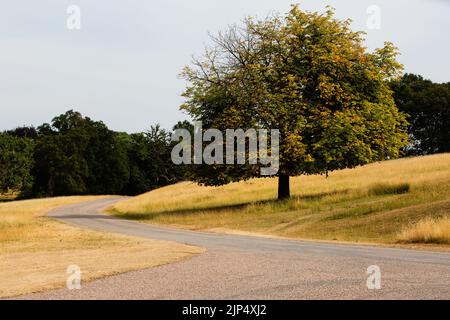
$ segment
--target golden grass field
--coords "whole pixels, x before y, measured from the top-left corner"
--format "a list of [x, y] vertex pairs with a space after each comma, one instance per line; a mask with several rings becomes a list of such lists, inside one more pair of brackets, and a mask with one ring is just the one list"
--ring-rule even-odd
[[427, 243], [447, 247], [450, 243], [449, 221], [450, 213], [450, 153], [430, 156], [395, 160], [376, 163], [362, 167], [333, 172], [328, 178], [319, 175], [291, 178], [292, 199], [280, 202], [276, 201], [277, 179], [255, 179], [244, 182], [230, 184], [220, 187], [205, 187], [189, 182], [185, 182], [159, 189], [119, 203], [108, 210], [113, 214], [126, 218], [152, 223], [165, 224], [188, 229], [224, 232], [246, 232], [293, 238], [329, 240], [386, 244], [411, 243]]
[[0, 203], [0, 298], [7, 297], [49, 289], [65, 287], [67, 276], [66, 272], [69, 265], [78, 265], [82, 272], [82, 282], [109, 275], [163, 264], [180, 260], [203, 251], [199, 248], [171, 242], [146, 240], [91, 231], [86, 231], [52, 220], [45, 216], [46, 212], [58, 206], [91, 200], [100, 199], [100, 197], [64, 197], [44, 199]]

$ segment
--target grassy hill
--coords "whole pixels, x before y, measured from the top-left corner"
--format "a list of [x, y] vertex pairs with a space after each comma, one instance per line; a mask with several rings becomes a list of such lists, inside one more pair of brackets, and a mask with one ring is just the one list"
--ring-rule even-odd
[[383, 243], [419, 243], [450, 244], [450, 154], [437, 155], [381, 162], [354, 169], [334, 172], [327, 178], [323, 176], [305, 176], [293, 178], [291, 184], [292, 199], [280, 202], [276, 201], [276, 179], [258, 179], [217, 187], [202, 187], [190, 182], [186, 182], [159, 189], [119, 203], [111, 209], [111, 213], [125, 218], [191, 229], [227, 232], [248, 232], [296, 238]]

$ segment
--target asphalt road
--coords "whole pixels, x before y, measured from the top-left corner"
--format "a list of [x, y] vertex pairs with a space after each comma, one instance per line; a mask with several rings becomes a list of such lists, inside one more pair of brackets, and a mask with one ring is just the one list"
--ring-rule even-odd
[[[61, 289], [20, 297], [27, 299], [450, 299], [450, 253], [443, 253], [389, 248], [277, 239], [189, 231], [156, 226], [120, 219], [103, 214], [98, 211], [122, 199], [116, 198], [66, 206], [52, 211], [49, 215], [54, 218], [80, 227], [146, 238], [177, 241], [207, 248], [206, 253], [185, 261], [143, 270], [125, 273], [82, 284], [82, 290]], [[367, 289], [367, 270], [369, 266], [379, 266], [381, 273], [381, 289]]]

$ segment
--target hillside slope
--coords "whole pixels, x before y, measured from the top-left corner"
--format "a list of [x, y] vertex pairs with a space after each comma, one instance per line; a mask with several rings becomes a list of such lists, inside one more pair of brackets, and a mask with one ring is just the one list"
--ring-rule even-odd
[[203, 187], [190, 182], [185, 182], [153, 191], [117, 204], [111, 209], [111, 213], [125, 218], [198, 230], [223, 231], [242, 231], [297, 238], [384, 243], [409, 242], [450, 244], [450, 165], [450, 153], [430, 156], [404, 159], [376, 163], [362, 167], [334, 172], [327, 178], [323, 176], [305, 176], [293, 178], [291, 183], [292, 199], [280, 202], [276, 201], [277, 179], [258, 179], [217, 187]]

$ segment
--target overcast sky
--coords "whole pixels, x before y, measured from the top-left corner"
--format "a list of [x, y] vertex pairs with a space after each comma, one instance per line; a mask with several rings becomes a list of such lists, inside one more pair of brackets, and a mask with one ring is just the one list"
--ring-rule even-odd
[[[12, 0], [0, 2], [0, 131], [22, 125], [39, 125], [72, 108], [97, 120], [103, 120], [111, 129], [130, 132], [145, 131], [151, 124], [158, 123], [169, 129], [179, 120], [188, 118], [178, 109], [183, 100], [180, 96], [185, 84], [178, 76], [183, 66], [189, 63], [192, 55], [200, 55], [208, 41], [208, 31], [213, 33], [241, 20], [245, 15], [256, 15], [263, 17], [272, 12], [286, 12], [294, 1], [282, 0], [130, 0], [126, 1], [110, 0]], [[384, 41], [393, 41], [403, 53], [400, 59], [408, 72], [418, 73], [436, 82], [450, 82], [449, 52], [450, 48], [450, 0], [393, 0], [389, 1], [365, 0], [337, 0], [333, 1], [303, 0], [300, 7], [308, 10], [323, 11], [327, 3], [335, 7], [338, 18], [352, 18], [353, 29], [367, 31], [367, 46], [371, 49], [381, 46]], [[66, 25], [68, 5], [77, 5], [81, 10], [81, 30], [69, 30]], [[381, 10], [381, 29], [367, 29], [368, 16], [367, 8], [376, 4]]]

